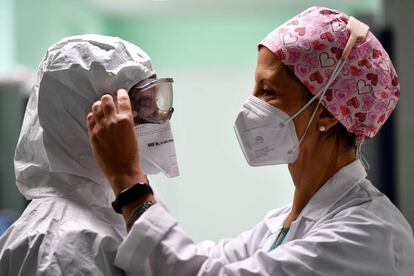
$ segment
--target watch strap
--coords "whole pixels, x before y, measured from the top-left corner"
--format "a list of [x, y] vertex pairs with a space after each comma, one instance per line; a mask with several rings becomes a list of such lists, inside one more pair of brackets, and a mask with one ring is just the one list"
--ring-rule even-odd
[[112, 202], [112, 206], [114, 210], [118, 213], [122, 214], [122, 207], [128, 204], [141, 197], [149, 194], [153, 194], [153, 191], [149, 184], [145, 183], [137, 183], [133, 185], [129, 187], [128, 187], [120, 192], [115, 200], [115, 201]]

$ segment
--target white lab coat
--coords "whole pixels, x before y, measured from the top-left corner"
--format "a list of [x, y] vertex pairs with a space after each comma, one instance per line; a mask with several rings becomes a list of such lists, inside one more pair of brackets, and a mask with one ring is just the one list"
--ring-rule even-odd
[[313, 197], [298, 217], [292, 224], [283, 244], [269, 252], [272, 243], [278, 234], [290, 210], [290, 206], [271, 211], [252, 229], [243, 233], [236, 238], [222, 240], [216, 243], [209, 241], [196, 244], [177, 224], [176, 220], [160, 205], [154, 205], [136, 222], [118, 251], [115, 264], [134, 275], [293, 275], [371, 275], [380, 276], [399, 275], [410, 276], [414, 275], [414, 243], [412, 229], [405, 219], [393, 204], [366, 179], [366, 171], [358, 160], [341, 169], [326, 182]]
[[0, 275], [124, 275], [123, 271], [113, 265], [117, 249], [127, 233], [123, 218], [112, 209], [111, 205], [114, 195], [107, 180], [99, 169], [92, 155], [86, 125], [86, 117], [93, 103], [106, 93], [115, 91], [120, 88], [128, 89], [138, 82], [154, 74], [148, 55], [138, 47], [118, 38], [95, 35], [86, 35], [67, 38], [51, 46], [39, 66], [38, 79], [28, 103], [22, 129], [16, 149], [15, 160], [16, 183], [21, 193], [31, 202], [17, 221], [0, 237]]

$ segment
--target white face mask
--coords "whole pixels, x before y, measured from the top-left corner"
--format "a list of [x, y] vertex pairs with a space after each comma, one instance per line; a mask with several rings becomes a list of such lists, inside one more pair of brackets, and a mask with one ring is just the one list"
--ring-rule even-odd
[[176, 156], [174, 140], [169, 121], [162, 124], [142, 124], [135, 127], [135, 133], [137, 137], [139, 145], [141, 167], [142, 167], [144, 174], [149, 175], [157, 174], [161, 172], [168, 177], [174, 177], [179, 175], [179, 171]]
[[[235, 132], [242, 150], [249, 165], [254, 166], [261, 166], [281, 164], [286, 164], [295, 162], [299, 154], [299, 146], [303, 140], [309, 128], [323, 97], [331, 83], [335, 80], [337, 76], [345, 64], [345, 60], [341, 59], [337, 64], [331, 76], [321, 90], [316, 94], [299, 110], [290, 117], [285, 113], [279, 109], [265, 102], [254, 96], [250, 96], [244, 104], [236, 119], [234, 127]], [[293, 120], [297, 116], [318, 98], [319, 97], [318, 103], [311, 116], [300, 140], [298, 141]]]
[[293, 121], [285, 122], [289, 119], [288, 115], [279, 109], [251, 95], [244, 104], [236, 119], [234, 127], [235, 132], [242, 150], [247, 161], [252, 166], [260, 166], [291, 163], [297, 159], [299, 151], [298, 141]]

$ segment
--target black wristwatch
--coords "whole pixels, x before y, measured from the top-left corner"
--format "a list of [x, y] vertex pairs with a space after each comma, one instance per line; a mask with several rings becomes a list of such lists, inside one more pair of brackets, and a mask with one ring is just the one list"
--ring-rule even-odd
[[121, 191], [118, 195], [116, 199], [112, 202], [112, 206], [114, 210], [118, 213], [122, 214], [122, 207], [141, 197], [149, 194], [153, 194], [153, 191], [149, 184], [145, 183], [137, 183]]

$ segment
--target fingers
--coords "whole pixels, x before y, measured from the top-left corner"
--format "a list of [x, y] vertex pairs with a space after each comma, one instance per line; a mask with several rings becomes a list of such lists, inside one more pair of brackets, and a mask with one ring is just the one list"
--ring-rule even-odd
[[89, 134], [91, 134], [96, 124], [96, 122], [94, 118], [94, 116], [92, 112], [90, 112], [87, 116], [87, 126]]
[[102, 110], [105, 117], [107, 117], [107, 118], [113, 115], [116, 111], [115, 105], [113, 100], [112, 96], [107, 94], [107, 95], [102, 96], [101, 101]]
[[[128, 94], [125, 89], [120, 89], [117, 93], [117, 108], [115, 105], [114, 100], [110, 94], [102, 96], [101, 100], [96, 102], [92, 106], [92, 112], [87, 116], [88, 130], [90, 132], [94, 129], [96, 125], [105, 125], [105, 122], [116, 122], [122, 118], [130, 120], [132, 114], [130, 100]], [[118, 112], [116, 111], [118, 106]]]
[[130, 113], [132, 112], [130, 100], [127, 91], [123, 89], [119, 89], [117, 92], [117, 96], [118, 112], [121, 113]]
[[104, 120], [105, 116], [102, 109], [101, 105], [101, 101], [96, 101], [92, 106], [92, 111], [94, 118], [97, 123], [101, 123]]

